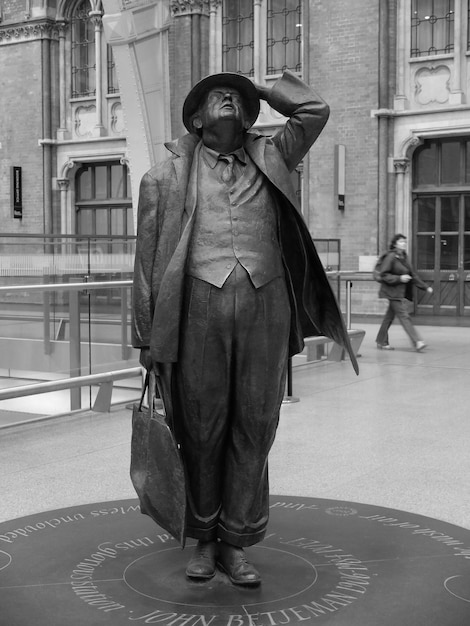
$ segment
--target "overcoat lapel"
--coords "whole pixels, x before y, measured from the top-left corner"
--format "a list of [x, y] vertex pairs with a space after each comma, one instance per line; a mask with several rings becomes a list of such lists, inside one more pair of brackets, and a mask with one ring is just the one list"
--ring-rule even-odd
[[185, 201], [194, 152], [196, 147], [200, 140], [196, 135], [186, 135], [179, 140], [167, 143], [165, 146], [174, 155], [173, 162], [175, 173], [175, 184], [174, 186], [177, 191], [177, 200], [175, 199], [174, 203], [178, 208], [180, 212], [185, 211]]
[[296, 209], [298, 209], [298, 202], [292, 182], [289, 171], [280, 157], [277, 148], [264, 137], [259, 135], [257, 136], [252, 133], [248, 133], [245, 148], [252, 159], [259, 168], [276, 188], [283, 194]]
[[193, 159], [199, 140], [190, 136], [186, 136], [179, 142], [166, 145], [175, 155], [173, 162], [175, 173], [174, 187], [178, 189], [178, 201], [172, 205], [172, 210], [177, 214], [171, 217], [179, 220], [180, 237], [162, 279], [155, 307], [151, 337], [151, 349], [152, 355], [157, 362], [171, 363], [177, 360], [179, 347], [180, 321], [182, 310], [185, 267], [193, 226], [196, 198], [196, 177], [191, 175]]

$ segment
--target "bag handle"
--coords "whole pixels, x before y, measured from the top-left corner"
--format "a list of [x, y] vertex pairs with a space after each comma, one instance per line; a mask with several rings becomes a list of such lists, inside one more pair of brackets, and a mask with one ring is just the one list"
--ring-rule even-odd
[[153, 369], [149, 371], [147, 370], [139, 404], [139, 411], [141, 411], [145, 396], [148, 389], [148, 402], [150, 410], [150, 414], [152, 415], [155, 409], [156, 387], [157, 383], [155, 371]]
[[142, 389], [139, 405], [139, 412], [142, 411], [142, 407], [147, 390], [149, 387], [149, 373], [147, 370], [144, 383]]
[[152, 368], [147, 374], [149, 378], [148, 387], [148, 395], [150, 411], [150, 415], [153, 416], [155, 411], [156, 387], [157, 383], [155, 370]]

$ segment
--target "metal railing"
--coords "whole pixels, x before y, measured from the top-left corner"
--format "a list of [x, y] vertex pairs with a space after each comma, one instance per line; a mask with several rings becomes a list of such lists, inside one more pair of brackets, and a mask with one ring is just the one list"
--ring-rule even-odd
[[[99, 385], [99, 390], [91, 409], [96, 412], [109, 412], [111, 407], [112, 399], [113, 383], [118, 380], [125, 380], [138, 375], [142, 380], [142, 367], [135, 367], [98, 374], [81, 376], [62, 380], [39, 383], [15, 387], [8, 389], [0, 390], [0, 401], [15, 398], [15, 399], [62, 390], [75, 389], [86, 386]], [[5, 427], [16, 426], [50, 419], [51, 416], [42, 416], [35, 418], [27, 419], [11, 424], [0, 425], [0, 429]]]
[[[0, 341], [4, 357], [0, 365], [7, 374], [2, 377], [3, 384], [8, 383], [8, 378], [14, 379], [14, 385], [0, 390], [0, 401], [65, 390], [70, 390], [70, 411], [82, 409], [82, 387], [90, 387], [89, 409], [107, 412], [110, 408], [114, 381], [129, 379], [141, 375], [137, 354], [133, 355], [129, 337], [130, 316], [129, 311], [131, 280], [87, 282], [53, 283], [29, 285], [0, 285], [0, 299], [9, 296], [15, 303], [13, 312], [0, 314]], [[88, 304], [93, 293], [104, 294], [110, 290], [118, 294], [118, 303], [97, 312]], [[17, 386], [18, 380], [52, 378], [60, 379]], [[51, 309], [51, 293], [60, 298], [59, 313]], [[96, 399], [92, 401], [91, 386], [99, 386]], [[135, 398], [140, 396], [140, 380], [135, 394]], [[51, 327], [54, 323], [57, 327], [57, 333], [51, 333]], [[101, 338], [106, 334], [112, 337], [107, 342]], [[24, 302], [34, 299], [34, 305]], [[22, 294], [23, 300], [19, 301], [18, 294]], [[115, 368], [117, 364], [122, 365], [120, 369]]]
[[[93, 273], [85, 273], [83, 281], [31, 284], [0, 285], [0, 300], [7, 295], [15, 302], [15, 294], [27, 294], [36, 301], [36, 312], [30, 315], [18, 316], [15, 311], [8, 317], [7, 313], [0, 314], [0, 321], [24, 319], [27, 323], [42, 322], [42, 331], [38, 340], [42, 345], [42, 353], [47, 356], [68, 344], [68, 365], [57, 373], [64, 378], [0, 389], [0, 401], [23, 398], [34, 395], [70, 389], [70, 410], [82, 409], [82, 387], [90, 387], [90, 409], [97, 411], [110, 411], [114, 381], [129, 379], [143, 374], [137, 360], [137, 352], [134, 359], [130, 359], [132, 348], [129, 343], [129, 292], [132, 286], [132, 280], [94, 280]], [[91, 372], [104, 366], [92, 362], [92, 347], [97, 344], [92, 338], [91, 326], [114, 326], [113, 332], [114, 344], [120, 348], [121, 370], [113, 367], [104, 371]], [[110, 316], [94, 315], [88, 306], [87, 319], [82, 319], [85, 297], [104, 292], [111, 290], [120, 294]], [[341, 282], [345, 282], [345, 317], [347, 329], [351, 330], [351, 296], [353, 281], [358, 278], [357, 272], [327, 271], [330, 281], [337, 280], [337, 298], [341, 299]], [[43, 255], [33, 265], [44, 268], [44, 262], [53, 263], [54, 268], [64, 268], [64, 259], [75, 272], [69, 275], [72, 281], [76, 276], [76, 254], [73, 263], [67, 255], [53, 255], [49, 257]], [[82, 329], [88, 325], [88, 373], [81, 372], [86, 366], [83, 357]], [[117, 268], [115, 260], [111, 262], [102, 255], [96, 265], [100, 278], [105, 264], [113, 268]], [[51, 293], [56, 297], [62, 293], [59, 314], [51, 310]], [[53, 280], [54, 274], [41, 272], [42, 280]], [[91, 386], [98, 387], [96, 398], [91, 400]], [[22, 267], [31, 266], [31, 260], [22, 260]], [[51, 334], [51, 327], [54, 323], [58, 328]], [[360, 276], [362, 280], [370, 280], [369, 276]], [[87, 270], [91, 272], [91, 267], [88, 262]], [[292, 387], [292, 371], [289, 385]], [[139, 381], [136, 397], [140, 391]], [[4, 268], [3, 276], [8, 274]], [[69, 277], [61, 272], [60, 276]], [[38, 300], [38, 293], [43, 297]], [[41, 417], [32, 419], [45, 419]]]
[[[347, 329], [351, 331], [352, 307], [352, 289], [354, 280], [358, 280], [358, 272], [354, 271], [327, 271], [326, 273], [330, 280], [336, 278], [337, 282], [337, 293], [336, 295], [338, 302], [341, 302], [341, 283], [344, 282], [346, 291], [345, 294], [345, 311], [344, 313]], [[366, 278], [362, 277], [359, 280], [371, 280], [370, 274], [366, 272]]]

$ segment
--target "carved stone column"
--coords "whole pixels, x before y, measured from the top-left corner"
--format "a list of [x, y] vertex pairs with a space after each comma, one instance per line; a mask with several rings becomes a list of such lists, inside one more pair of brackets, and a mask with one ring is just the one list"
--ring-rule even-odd
[[462, 89], [462, 30], [462, 8], [461, 4], [458, 0], [454, 6], [454, 59], [451, 83], [451, 89], [449, 99], [449, 103], [453, 105], [459, 105], [464, 103], [464, 95]]
[[67, 202], [67, 198], [68, 192], [70, 185], [70, 180], [67, 178], [63, 178], [61, 179], [57, 179], [57, 184], [60, 191], [60, 232], [63, 234], [69, 234], [72, 232], [68, 217], [72, 213], [68, 211]]
[[210, 35], [209, 58], [209, 74], [218, 73], [222, 71], [222, 60], [221, 56], [222, 44], [222, 22], [219, 16], [220, 9], [222, 4], [222, 0], [209, 0], [209, 31]]
[[408, 28], [410, 7], [409, 1], [405, 0], [398, 0], [397, 15], [397, 62], [396, 93], [393, 107], [397, 110], [404, 110], [408, 107], [408, 102], [406, 94], [405, 83], [409, 52], [409, 37], [407, 37], [411, 29]]
[[44, 34], [41, 42], [42, 54], [42, 108], [43, 138], [47, 142], [42, 144], [43, 154], [43, 207], [44, 233], [47, 234], [54, 232], [53, 215], [52, 174], [52, 147], [49, 142], [52, 138], [52, 92], [51, 69], [51, 25], [45, 24], [40, 26]]
[[[262, 31], [261, 8], [261, 0], [255, 0], [254, 3], [253, 23], [254, 31], [254, 48], [253, 53], [254, 59], [260, 59], [266, 46], [261, 43], [265, 41]], [[256, 83], [261, 84], [264, 82], [264, 75], [262, 78], [259, 72], [259, 67], [266, 67], [266, 63], [261, 61], [261, 63], [255, 62], [254, 67], [254, 79]]]
[[396, 190], [395, 223], [394, 228], [390, 228], [395, 232], [403, 233], [408, 236], [409, 226], [410, 207], [409, 186], [407, 183], [409, 179], [409, 158], [400, 158], [398, 159], [394, 159], [394, 168], [396, 176]]
[[57, 24], [59, 39], [59, 129], [57, 129], [57, 139], [62, 140], [67, 138], [66, 115], [67, 110], [66, 87], [66, 58], [65, 42], [68, 25], [66, 21], [62, 21]]
[[96, 108], [96, 122], [94, 136], [102, 136], [104, 132], [102, 113], [103, 105], [102, 82], [102, 12], [99, 10], [92, 10], [89, 14], [91, 21], [94, 26], [95, 36], [95, 60]]

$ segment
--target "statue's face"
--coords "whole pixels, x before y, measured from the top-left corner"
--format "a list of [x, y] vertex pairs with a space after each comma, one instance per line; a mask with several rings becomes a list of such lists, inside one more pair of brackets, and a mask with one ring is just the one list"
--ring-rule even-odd
[[242, 97], [236, 89], [225, 86], [221, 86], [211, 89], [208, 93], [198, 115], [202, 128], [208, 128], [215, 124], [226, 121], [236, 121], [240, 122], [240, 126], [244, 127], [245, 115]]

